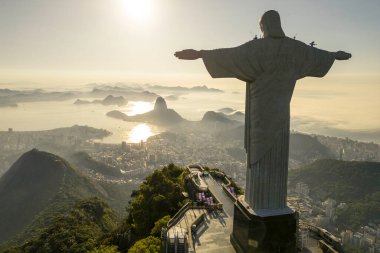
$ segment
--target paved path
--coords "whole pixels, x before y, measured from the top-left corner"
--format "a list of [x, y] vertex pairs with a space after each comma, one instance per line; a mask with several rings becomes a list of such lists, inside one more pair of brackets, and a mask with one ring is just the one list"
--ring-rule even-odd
[[175, 226], [180, 227], [186, 229], [190, 227], [191, 227], [192, 223], [204, 213], [208, 212], [204, 209], [190, 209], [186, 211], [182, 218]]
[[171, 227], [170, 228], [168, 232], [170, 234], [175, 234], [180, 233], [184, 235], [186, 234], [190, 234], [189, 232], [194, 221], [198, 218], [203, 214], [207, 213], [206, 209], [190, 209], [185, 212], [180, 220]]
[[227, 196], [223, 191], [222, 186], [216, 181], [210, 177], [205, 179], [206, 182], [210, 190], [223, 204], [223, 211], [216, 211], [208, 213], [205, 221], [198, 230], [194, 240], [195, 245], [195, 249], [197, 253], [235, 253], [235, 251], [230, 243], [230, 235], [232, 231], [233, 223], [233, 212], [234, 204]]
[[223, 185], [212, 178], [210, 177], [208, 178], [206, 178], [205, 181], [206, 182], [208, 186], [210, 191], [223, 203], [223, 208], [227, 215], [233, 217], [234, 211], [234, 203], [227, 195], [223, 190], [222, 186]]

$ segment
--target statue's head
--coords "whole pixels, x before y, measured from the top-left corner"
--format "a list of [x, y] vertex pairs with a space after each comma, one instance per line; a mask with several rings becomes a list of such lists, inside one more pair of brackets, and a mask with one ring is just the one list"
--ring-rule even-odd
[[264, 38], [267, 37], [280, 38], [285, 37], [285, 35], [282, 29], [281, 24], [280, 16], [278, 12], [274, 10], [270, 10], [266, 12], [265, 12], [261, 18], [260, 21], [260, 26], [263, 33]]

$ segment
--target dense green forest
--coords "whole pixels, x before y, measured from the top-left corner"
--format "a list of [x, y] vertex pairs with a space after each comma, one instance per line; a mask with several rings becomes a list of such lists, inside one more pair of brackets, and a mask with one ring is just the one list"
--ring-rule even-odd
[[348, 208], [339, 211], [337, 223], [342, 226], [342, 228], [346, 227], [355, 229], [360, 225], [366, 224], [370, 221], [380, 221], [380, 163], [372, 162], [340, 161], [326, 159], [319, 160], [298, 170], [289, 172], [289, 177], [290, 185], [294, 187], [297, 182], [305, 182], [310, 188], [310, 195], [314, 198], [323, 201], [329, 198], [334, 199], [339, 202], [344, 202], [348, 204]]
[[127, 208], [126, 216], [122, 221], [118, 221], [114, 212], [106, 203], [97, 198], [92, 198], [80, 201], [66, 213], [58, 214], [48, 226], [35, 231], [35, 236], [26, 240], [19, 246], [17, 242], [9, 243], [4, 252], [9, 253], [70, 252], [74, 253], [87, 252], [94, 253], [101, 252], [110, 253], [123, 252], [127, 253], [138, 252], [159, 252], [161, 245], [160, 238], [161, 228], [166, 225], [169, 220], [183, 205], [187, 200], [181, 193], [185, 191], [183, 179], [184, 169], [171, 164], [154, 172], [146, 178], [139, 188], [132, 193], [133, 198]]
[[358, 228], [364, 224], [366, 224], [370, 221], [380, 222], [380, 191], [369, 195], [362, 199], [350, 204], [348, 208], [343, 210], [338, 210], [338, 216], [337, 223], [345, 227], [354, 228]]
[[79, 201], [69, 212], [56, 216], [48, 226], [40, 230], [36, 236], [30, 239], [28, 239], [20, 246], [13, 246], [6, 250], [5, 253], [31, 252], [44, 252], [48, 253], [61, 252], [87, 252], [96, 249], [100, 244], [101, 239], [105, 234], [110, 233], [116, 228], [117, 224], [116, 217], [111, 208], [105, 203], [97, 198], [91, 198], [85, 200]]
[[135, 249], [139, 245], [147, 245], [147, 242], [158, 242], [156, 240], [144, 239], [148, 237], [152, 236], [158, 239], [160, 235], [161, 228], [166, 225], [167, 221], [184, 205], [187, 200], [182, 194], [185, 190], [184, 186], [183, 175], [185, 170], [172, 164], [170, 164], [160, 170], [156, 170], [149, 176], [146, 179], [138, 189], [132, 193], [133, 199], [127, 209], [128, 215], [114, 233], [108, 239], [110, 243], [118, 246], [121, 252], [126, 252], [134, 244], [140, 240], [146, 240], [144, 244], [140, 243], [135, 246]]

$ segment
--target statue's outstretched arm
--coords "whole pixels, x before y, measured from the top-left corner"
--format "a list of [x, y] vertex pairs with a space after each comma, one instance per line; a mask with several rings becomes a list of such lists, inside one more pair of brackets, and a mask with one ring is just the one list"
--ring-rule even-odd
[[201, 58], [202, 58], [202, 50], [187, 49], [184, 50], [175, 52], [174, 56], [175, 55], [178, 58], [184, 60], [195, 60]]
[[351, 54], [343, 51], [336, 51], [338, 52], [333, 52], [334, 56], [336, 60], [347, 60], [351, 58], [352, 56]]

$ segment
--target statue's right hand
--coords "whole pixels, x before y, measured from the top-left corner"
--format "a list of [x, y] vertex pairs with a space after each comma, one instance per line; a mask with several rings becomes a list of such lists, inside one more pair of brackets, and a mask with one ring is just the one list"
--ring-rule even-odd
[[185, 60], [195, 60], [201, 58], [201, 52], [193, 49], [186, 49], [184, 50], [175, 52], [175, 54], [174, 54], [177, 58]]
[[347, 60], [351, 58], [353, 56], [349, 53], [347, 53], [343, 51], [339, 51], [335, 53], [335, 59], [338, 60]]

